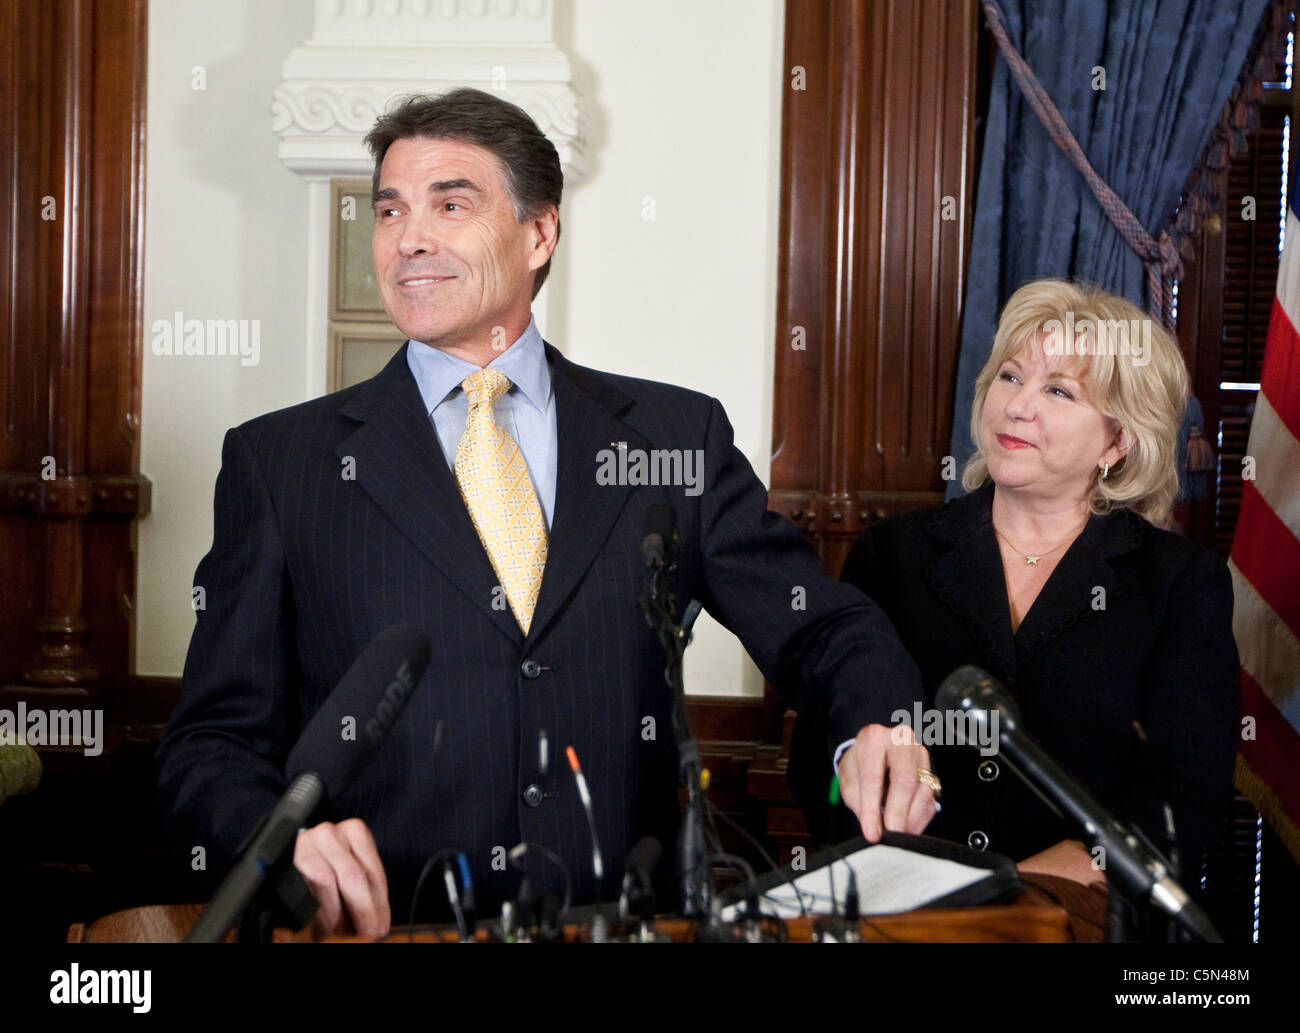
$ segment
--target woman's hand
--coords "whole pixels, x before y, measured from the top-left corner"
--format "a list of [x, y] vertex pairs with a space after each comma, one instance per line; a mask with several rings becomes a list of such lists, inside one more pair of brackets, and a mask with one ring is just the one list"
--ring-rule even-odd
[[1032, 872], [1062, 877], [1084, 884], [1105, 883], [1105, 874], [1100, 865], [1100, 860], [1095, 862], [1080, 840], [1062, 840], [1056, 844], [1019, 862], [1016, 867], [1022, 872]]

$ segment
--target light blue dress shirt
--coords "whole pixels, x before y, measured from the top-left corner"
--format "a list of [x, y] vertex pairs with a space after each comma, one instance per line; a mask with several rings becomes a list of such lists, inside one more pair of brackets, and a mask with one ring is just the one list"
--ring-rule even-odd
[[[556, 489], [557, 453], [557, 431], [555, 401], [543, 341], [532, 318], [524, 333], [487, 366], [503, 373], [513, 385], [493, 407], [497, 422], [520, 447], [549, 530], [552, 524]], [[407, 345], [407, 362], [418, 386], [427, 412], [431, 416], [443, 454], [454, 474], [455, 456], [468, 419], [468, 401], [460, 383], [479, 367], [412, 339]]]

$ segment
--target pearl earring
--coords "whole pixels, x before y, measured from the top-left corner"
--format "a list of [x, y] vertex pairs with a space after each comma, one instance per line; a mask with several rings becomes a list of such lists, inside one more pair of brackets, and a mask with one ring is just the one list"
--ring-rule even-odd
[[1106, 479], [1108, 475], [1109, 467], [1108, 461], [1107, 463], [1104, 463], [1102, 477], [1102, 479]]

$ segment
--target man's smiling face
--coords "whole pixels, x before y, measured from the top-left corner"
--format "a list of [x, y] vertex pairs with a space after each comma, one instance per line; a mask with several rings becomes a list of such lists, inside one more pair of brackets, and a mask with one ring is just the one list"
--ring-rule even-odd
[[521, 335], [529, 322], [534, 272], [548, 260], [555, 243], [555, 211], [519, 223], [499, 160], [490, 151], [472, 144], [450, 139], [412, 138], [395, 140], [385, 153], [379, 177], [372, 246], [377, 282], [390, 319], [408, 338], [461, 355], [481, 355], [495, 343], [497, 352]]

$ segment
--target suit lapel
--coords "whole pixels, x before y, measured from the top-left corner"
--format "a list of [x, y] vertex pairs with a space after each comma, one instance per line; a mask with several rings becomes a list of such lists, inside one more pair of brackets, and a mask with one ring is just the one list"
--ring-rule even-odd
[[940, 599], [967, 627], [997, 664], [999, 670], [990, 672], [1010, 686], [1015, 679], [1015, 657], [1010, 629], [1010, 617], [1006, 585], [990, 517], [992, 486], [988, 484], [975, 492], [954, 500], [938, 511], [929, 531], [948, 546], [925, 573]]
[[1024, 662], [1037, 650], [1067, 627], [1104, 609], [1123, 589], [1108, 559], [1132, 549], [1141, 534], [1141, 520], [1125, 510], [1105, 516], [1093, 516], [1083, 531], [1064, 554], [1017, 629], [1015, 643], [1018, 661]]
[[335, 448], [340, 458], [352, 457], [357, 482], [398, 527], [506, 636], [522, 641], [522, 633], [509, 610], [493, 609], [493, 591], [497, 578], [474, 529], [409, 367], [403, 346], [377, 376], [359, 386], [352, 398], [340, 409], [341, 414], [362, 424]]
[[544, 632], [593, 562], [634, 488], [627, 485], [597, 484], [598, 453], [625, 441], [628, 448], [648, 448], [646, 440], [616, 417], [634, 403], [607, 378], [570, 362], [549, 344], [545, 347], [551, 368], [557, 415], [557, 477], [555, 505], [545, 572], [528, 637], [530, 643]]
[[1109, 560], [1140, 545], [1144, 521], [1124, 509], [1105, 516], [1093, 516], [1051, 574], [1012, 638], [1007, 588], [991, 516], [993, 482], [987, 482], [981, 488], [942, 507], [930, 524], [930, 532], [948, 546], [926, 573], [939, 597], [968, 627], [1000, 665], [1009, 686], [1015, 682], [1017, 668], [1064, 629], [1095, 612], [1101, 612], [1123, 589]]

